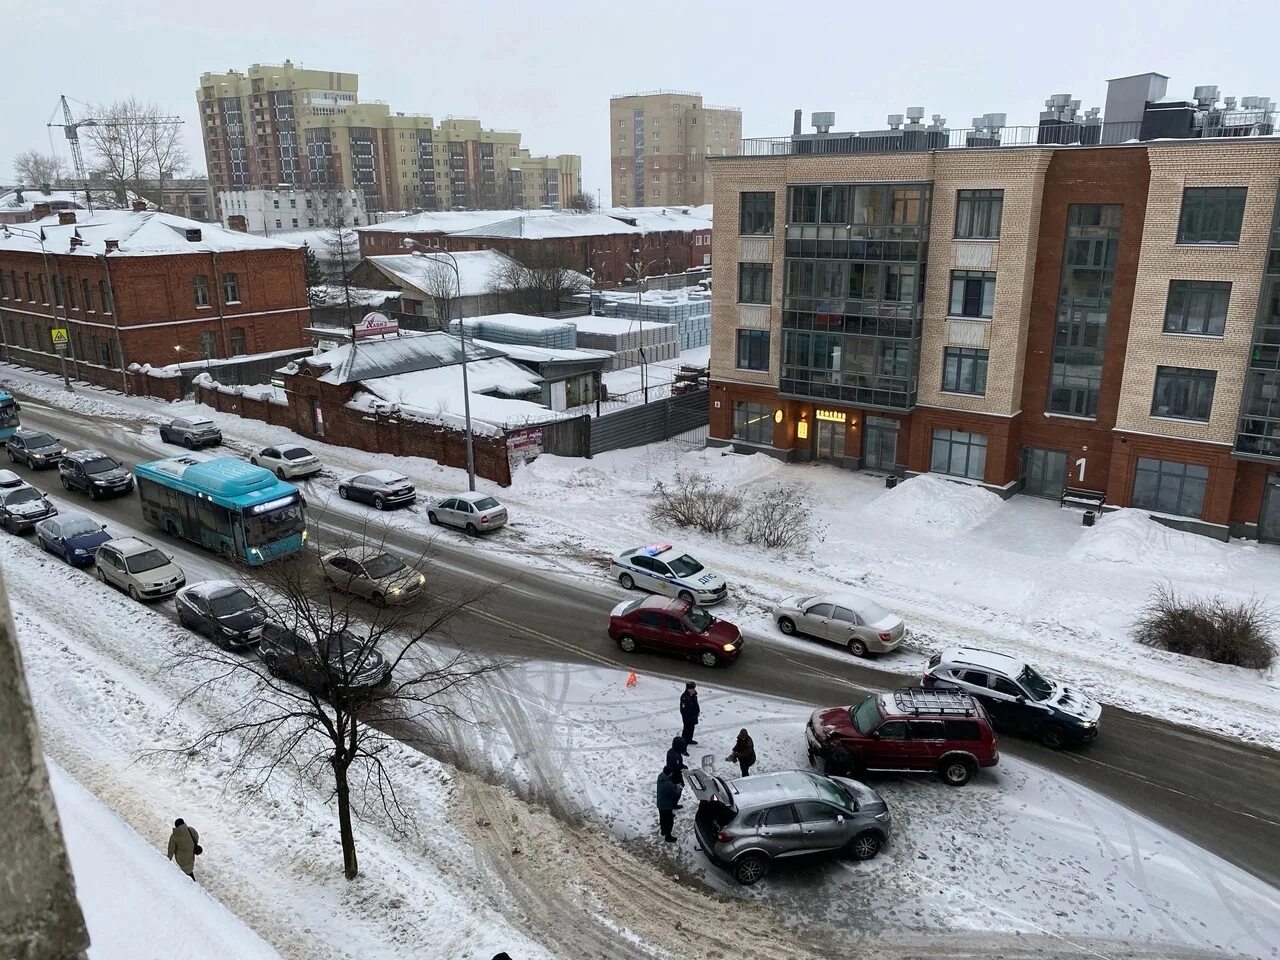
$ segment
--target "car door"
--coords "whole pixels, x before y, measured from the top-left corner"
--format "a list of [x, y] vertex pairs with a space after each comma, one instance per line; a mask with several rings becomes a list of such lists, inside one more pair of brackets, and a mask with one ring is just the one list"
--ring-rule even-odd
[[629, 559], [629, 564], [633, 569], [633, 578], [638, 586], [646, 590], [657, 592], [665, 592], [661, 590], [654, 572], [654, 559], [646, 555], [632, 555]]
[[1000, 703], [1005, 725], [1011, 730], [1023, 733], [1036, 731], [1049, 712], [1027, 696], [1025, 691], [1013, 681], [997, 674], [992, 674], [990, 698]]
[[801, 838], [805, 852], [820, 852], [840, 849], [845, 843], [845, 818], [843, 813], [831, 805], [821, 801], [798, 801], [794, 805], [801, 829]]
[[337, 556], [327, 563], [330, 568], [329, 575], [337, 587], [348, 592], [355, 590], [354, 581], [358, 568], [350, 558], [343, 556]]
[[66, 551], [65, 546], [61, 540], [60, 526], [56, 518], [42, 522], [36, 529], [37, 538], [55, 552], [65, 557]]
[[170, 436], [167, 438], [172, 442], [181, 442], [190, 427], [185, 420], [176, 419], [170, 425]]
[[932, 769], [946, 750], [945, 723], [940, 720], [913, 719], [908, 721], [908, 764], [915, 769]]
[[801, 846], [801, 829], [793, 805], [788, 803], [768, 808], [762, 817], [757, 832], [772, 857], [783, 857], [794, 854]]
[[682, 588], [674, 582], [674, 575], [669, 566], [665, 563], [654, 558], [648, 558], [652, 564], [651, 568], [654, 575], [651, 579], [654, 590], [669, 596], [676, 596]]
[[908, 759], [910, 752], [908, 746], [907, 721], [900, 719], [888, 719], [881, 723], [874, 733], [871, 743], [866, 746], [865, 766], [871, 769], [900, 770], [908, 767]]
[[669, 615], [664, 615], [664, 635], [663, 640], [667, 649], [683, 656], [696, 656], [699, 635], [695, 633], [680, 618]]
[[207, 636], [213, 636], [215, 628], [214, 623], [215, 619], [208, 601], [205, 597], [189, 593], [186, 598], [189, 604], [197, 632]]
[[440, 502], [436, 508], [437, 519], [443, 524], [453, 526], [457, 526], [456, 515], [456, 498], [446, 498]]
[[378, 592], [378, 587], [370, 577], [363, 564], [354, 560], [349, 560], [351, 574], [350, 589], [352, 593], [367, 600], [372, 598], [375, 592]]
[[861, 619], [854, 611], [847, 607], [836, 605], [833, 611], [832, 617], [828, 625], [831, 640], [838, 643], [845, 644], [855, 635], [861, 637], [864, 641], [862, 623]]
[[259, 465], [272, 470], [277, 469], [280, 463], [280, 451], [276, 448], [266, 448], [258, 455]]
[[123, 586], [123, 566], [120, 556], [112, 549], [100, 549], [96, 555], [97, 566], [105, 581], [119, 587]]
[[830, 603], [815, 603], [806, 608], [801, 617], [802, 623], [801, 629], [804, 633], [817, 638], [827, 640], [831, 639], [829, 632], [829, 624], [834, 611], [834, 605]]
[[374, 482], [372, 478], [366, 475], [360, 475], [348, 482], [348, 491], [350, 499], [369, 504], [372, 500], [372, 489]]

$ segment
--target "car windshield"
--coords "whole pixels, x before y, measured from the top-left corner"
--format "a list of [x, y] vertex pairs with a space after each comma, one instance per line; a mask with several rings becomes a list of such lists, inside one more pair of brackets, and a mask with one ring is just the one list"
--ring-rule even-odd
[[208, 598], [210, 609], [214, 616], [222, 618], [246, 611], [257, 606], [257, 602], [254, 597], [242, 588], [238, 587]]
[[667, 561], [674, 575], [681, 578], [692, 576], [700, 572], [704, 569], [702, 565], [692, 557], [686, 554], [680, 557]]
[[364, 566], [369, 578], [378, 579], [386, 578], [406, 570], [406, 565], [393, 555], [384, 553], [364, 561]]
[[5, 504], [10, 505], [25, 503], [41, 500], [43, 496], [36, 488], [27, 487], [15, 491], [6, 496], [4, 500]]
[[250, 545], [259, 545], [273, 542], [303, 531], [305, 527], [305, 516], [302, 502], [295, 503], [260, 514], [245, 514], [246, 537]]
[[311, 457], [311, 453], [304, 448], [296, 447], [282, 449], [282, 458], [289, 460], [296, 460], [305, 459]]
[[1043, 701], [1052, 696], [1054, 689], [1054, 684], [1045, 678], [1029, 666], [1025, 666], [1018, 678], [1020, 684], [1027, 691], [1031, 698], [1037, 701]]
[[879, 725], [883, 717], [878, 704], [878, 697], [872, 695], [863, 700], [857, 707], [850, 710], [851, 721], [856, 730], [863, 735], [867, 735]]
[[491, 497], [486, 497], [474, 502], [474, 506], [478, 511], [482, 511], [494, 509], [500, 507], [499, 501]]
[[26, 445], [31, 448], [36, 448], [55, 445], [57, 442], [52, 436], [46, 433], [36, 433], [26, 437]]
[[137, 555], [128, 557], [125, 560], [127, 571], [134, 574], [151, 571], [171, 563], [167, 556], [157, 549], [153, 548]]
[[691, 606], [685, 618], [692, 627], [699, 633], [705, 633], [715, 620], [705, 609], [697, 606]]
[[60, 534], [63, 538], [68, 539], [100, 533], [102, 528], [100, 524], [86, 517], [87, 518], [62, 518], [60, 525]]
[[110, 457], [104, 456], [92, 460], [85, 463], [84, 468], [86, 473], [92, 475], [109, 471], [120, 467], [122, 464]]
[[334, 664], [340, 664], [349, 668], [356, 665], [370, 662], [378, 657], [376, 648], [371, 641], [358, 636], [349, 630], [344, 629], [329, 636], [326, 646], [327, 659]]
[[813, 780], [821, 799], [842, 807], [856, 809], [857, 805], [855, 800], [850, 793], [837, 783], [825, 777], [814, 776]]
[[9, 399], [0, 402], [0, 427], [5, 427], [15, 425], [19, 420], [19, 406], [16, 401]]

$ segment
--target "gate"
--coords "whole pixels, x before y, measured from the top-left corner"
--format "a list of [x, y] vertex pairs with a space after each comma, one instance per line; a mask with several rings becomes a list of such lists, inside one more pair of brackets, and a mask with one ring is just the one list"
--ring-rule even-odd
[[701, 389], [620, 410], [589, 420], [589, 457], [608, 451], [662, 441], [709, 425], [709, 389]]

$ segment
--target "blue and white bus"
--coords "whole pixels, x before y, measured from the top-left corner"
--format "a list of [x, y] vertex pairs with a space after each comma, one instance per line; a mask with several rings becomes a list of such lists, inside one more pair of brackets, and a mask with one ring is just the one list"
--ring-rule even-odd
[[306, 540], [304, 499], [296, 486], [278, 479], [268, 470], [231, 457], [205, 457], [198, 454], [186, 454], [137, 465], [134, 470], [144, 519], [161, 529], [223, 555], [256, 565], [298, 553]]
[[19, 426], [19, 415], [20, 407], [16, 399], [6, 391], [0, 390], [0, 444], [12, 436]]

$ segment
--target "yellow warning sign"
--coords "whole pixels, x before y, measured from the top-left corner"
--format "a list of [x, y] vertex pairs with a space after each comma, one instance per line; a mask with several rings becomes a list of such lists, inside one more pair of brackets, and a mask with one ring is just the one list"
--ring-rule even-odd
[[68, 344], [68, 332], [66, 328], [52, 328], [51, 333], [52, 343], [56, 346]]

